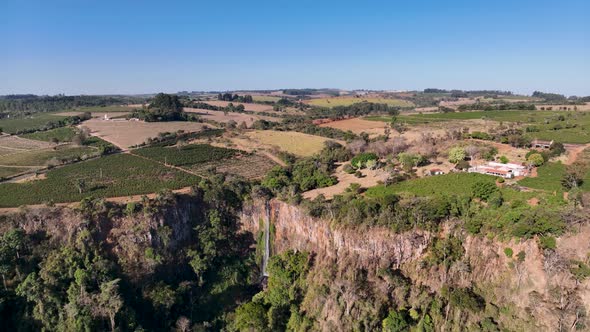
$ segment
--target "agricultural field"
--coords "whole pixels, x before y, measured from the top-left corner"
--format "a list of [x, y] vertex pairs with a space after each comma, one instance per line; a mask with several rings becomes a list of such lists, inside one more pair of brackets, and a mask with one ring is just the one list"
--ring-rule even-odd
[[0, 179], [13, 176], [19, 174], [29, 171], [29, 168], [15, 167], [4, 167], [0, 166]]
[[[551, 162], [537, 168], [537, 177], [528, 177], [518, 181], [518, 184], [529, 188], [549, 191], [554, 192], [560, 192], [564, 191], [561, 182], [567, 166], [559, 162], [555, 163]], [[590, 192], [590, 170], [586, 174], [584, 181], [580, 189], [584, 191]]]
[[[443, 175], [431, 176], [409, 180], [388, 186], [380, 185], [368, 189], [366, 193], [367, 197], [383, 197], [390, 194], [407, 194], [430, 197], [441, 195], [469, 194], [473, 185], [478, 182], [483, 182], [496, 183], [497, 177], [475, 173], [453, 173]], [[561, 196], [536, 192], [527, 192], [519, 191], [509, 188], [501, 188], [502, 195], [506, 201], [510, 202], [515, 200], [526, 201], [535, 198], [542, 200], [547, 204], [558, 205], [563, 203]]]
[[154, 160], [159, 162], [181, 167], [190, 166], [207, 162], [221, 160], [233, 157], [241, 151], [213, 146], [205, 144], [192, 144], [183, 146], [157, 147], [149, 147], [137, 149], [133, 151], [133, 154]]
[[0, 119], [0, 131], [12, 134], [23, 130], [41, 128], [49, 122], [56, 121], [63, 119], [66, 116], [61, 116], [56, 113], [38, 113], [24, 118]]
[[191, 108], [184, 108], [185, 112], [196, 114], [205, 120], [209, 120], [222, 123], [227, 123], [231, 121], [235, 121], [238, 125], [245, 121], [247, 126], [251, 126], [254, 122], [261, 119], [272, 122], [279, 122], [283, 120], [275, 117], [257, 115], [255, 114], [250, 114], [231, 112], [216, 111]]
[[81, 159], [86, 159], [97, 154], [98, 150], [96, 148], [85, 146], [60, 145], [49, 149], [39, 149], [20, 152], [2, 156], [2, 160], [0, 162], [0, 166], [20, 166], [30, 168], [43, 168], [51, 165], [55, 166], [63, 163], [63, 161]]
[[120, 120], [108, 121], [97, 119], [91, 119], [83, 123], [83, 126], [88, 127], [91, 131], [91, 135], [96, 136], [123, 149], [143, 143], [149, 138], [156, 137], [159, 133], [166, 132], [175, 132], [181, 130], [188, 132], [200, 132], [203, 128], [211, 126], [195, 122], [152, 122], [134, 121]]
[[381, 123], [377, 121], [371, 121], [360, 118], [353, 118], [347, 119], [334, 121], [325, 123], [319, 125], [319, 127], [328, 127], [337, 129], [345, 131], [350, 131], [356, 134], [361, 134], [359, 133], [365, 132], [373, 136], [382, 135], [385, 133], [385, 128], [390, 125], [387, 123]]
[[277, 96], [259, 95], [252, 95], [253, 100], [257, 102], [276, 102], [280, 100], [282, 98]]
[[9, 153], [13, 153], [32, 150], [50, 148], [54, 146], [52, 143], [34, 140], [23, 138], [16, 136], [2, 136], [0, 139], [0, 149], [8, 152]]
[[131, 113], [132, 108], [127, 105], [115, 105], [111, 106], [106, 106], [84, 107], [80, 107], [73, 109], [57, 113], [55, 113], [56, 115], [67, 116], [79, 116], [86, 112], [90, 112], [92, 117], [103, 117], [106, 113], [110, 119], [111, 118], [125, 117], [126, 115]]
[[365, 97], [362, 96], [358, 97], [341, 97], [319, 98], [312, 99], [305, 101], [305, 103], [316, 106], [323, 107], [348, 106], [357, 103], [364, 102], [368, 102], [386, 104], [391, 106], [404, 107], [411, 107], [416, 106], [411, 102], [400, 99], [396, 99], [373, 97]]
[[50, 141], [65, 142], [71, 142], [73, 137], [76, 135], [76, 130], [70, 127], [63, 127], [45, 131], [40, 131], [28, 134], [20, 135], [20, 137], [34, 140], [52, 142]]
[[267, 130], [263, 131], [256, 130], [258, 131], [252, 131], [245, 134], [247, 137], [255, 142], [265, 146], [275, 147], [281, 150], [303, 157], [310, 156], [319, 152], [323, 149], [325, 142], [330, 140], [330, 139], [318, 136], [310, 135], [297, 132], [288, 132]]
[[[402, 115], [398, 117], [399, 121], [412, 125], [462, 121], [467, 120], [477, 120], [498, 122], [508, 122], [519, 123], [523, 128], [528, 127], [533, 127], [538, 131], [526, 133], [528, 137], [549, 140], [553, 140], [564, 143], [579, 143], [581, 144], [590, 142], [590, 112], [574, 111], [524, 111], [509, 110], [505, 111], [483, 111], [439, 113]], [[365, 118], [366, 120], [387, 122], [391, 121], [391, 117], [385, 116], [370, 116]]]
[[212, 101], [204, 101], [204, 103], [214, 106], [221, 107], [226, 107], [231, 103], [235, 106], [242, 105], [244, 106], [246, 111], [257, 112], [273, 112], [273, 107], [272, 105], [268, 105], [252, 103], [247, 103], [233, 102], [214, 100], [210, 100]]
[[216, 172], [221, 173], [240, 176], [249, 180], [254, 180], [263, 178], [270, 169], [277, 165], [276, 163], [265, 156], [253, 153], [249, 153], [247, 154], [241, 154], [233, 156], [233, 157], [220, 160], [206, 162], [201, 164], [197, 164], [190, 167], [190, 170], [202, 176], [206, 176], [208, 171], [213, 168]]
[[152, 193], [158, 191], [163, 188], [176, 189], [192, 185], [199, 181], [199, 177], [166, 167], [156, 162], [128, 154], [117, 154], [65, 166], [48, 171], [45, 179], [21, 183], [0, 183], [0, 207], [15, 207], [28, 204], [37, 204], [49, 202], [75, 202], [89, 196], [98, 197], [113, 197]]

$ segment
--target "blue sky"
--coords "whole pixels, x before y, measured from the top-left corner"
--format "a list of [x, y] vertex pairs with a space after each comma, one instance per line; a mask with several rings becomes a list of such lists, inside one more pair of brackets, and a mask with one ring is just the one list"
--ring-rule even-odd
[[537, 90], [557, 92], [569, 95], [590, 95], [590, 0], [484, 1], [321, 1], [124, 1], [96, 0], [48, 1], [0, 0], [0, 93], [77, 94], [144, 93], [159, 91], [257, 89], [324, 87], [351, 89], [421, 89], [430, 87], [468, 89], [499, 89], [527, 93]]

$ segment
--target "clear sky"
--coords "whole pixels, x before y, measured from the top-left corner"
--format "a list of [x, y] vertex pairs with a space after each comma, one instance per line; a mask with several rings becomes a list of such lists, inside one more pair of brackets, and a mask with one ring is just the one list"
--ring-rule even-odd
[[312, 1], [243, 1], [55, 0], [0, 0], [0, 93], [77, 94], [147, 93], [162, 91], [300, 88], [387, 89], [421, 89], [430, 87], [468, 89], [499, 89], [527, 93], [537, 90], [563, 93], [569, 95], [590, 95], [590, 0], [498, 0]]

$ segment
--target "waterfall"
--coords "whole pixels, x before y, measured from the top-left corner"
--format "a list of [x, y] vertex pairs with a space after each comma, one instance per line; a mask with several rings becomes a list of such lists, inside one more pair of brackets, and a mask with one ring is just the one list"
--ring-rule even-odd
[[268, 277], [268, 273], [267, 269], [268, 261], [270, 254], [270, 206], [269, 202], [266, 202], [265, 207], [266, 216], [264, 220], [264, 236], [265, 238], [264, 253], [262, 265], [262, 271], [263, 277]]

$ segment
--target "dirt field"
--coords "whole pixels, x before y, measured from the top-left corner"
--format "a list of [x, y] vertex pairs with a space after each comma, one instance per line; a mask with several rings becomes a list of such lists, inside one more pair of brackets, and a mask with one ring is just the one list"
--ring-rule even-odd
[[568, 108], [568, 109], [574, 111], [572, 110], [577, 109], [579, 111], [590, 111], [590, 103], [587, 103], [583, 105], [546, 105], [540, 104], [536, 105], [537, 109], [537, 110], [541, 110], [541, 108], [545, 108], [545, 110], [549, 110], [547, 109], [550, 108], [554, 111], [559, 111], [561, 107], [562, 109], [563, 107]]
[[224, 123], [226, 123], [232, 120], [236, 122], [238, 125], [242, 122], [245, 122], [247, 126], [251, 126], [254, 121], [261, 119], [273, 122], [279, 122], [283, 119], [273, 117], [250, 114], [239, 113], [229, 112], [226, 114], [222, 111], [205, 110], [193, 108], [184, 108], [185, 112], [197, 114], [204, 119]]
[[48, 142], [27, 139], [16, 136], [2, 136], [0, 139], [0, 155], [18, 152], [40, 149], [49, 148], [54, 146], [55, 144]]
[[373, 170], [365, 169], [361, 171], [364, 177], [358, 178], [353, 174], [349, 174], [343, 171], [343, 164], [336, 168], [334, 175], [338, 178], [339, 182], [335, 185], [329, 187], [316, 189], [303, 193], [303, 198], [315, 199], [318, 195], [323, 194], [327, 199], [331, 199], [335, 195], [341, 194], [353, 183], [357, 183], [361, 185], [361, 188], [369, 188], [377, 185], [379, 181], [384, 181], [389, 177], [388, 173], [381, 169]]
[[[245, 135], [256, 144], [257, 144], [271, 148], [276, 148], [300, 156], [310, 156], [320, 151], [324, 148], [324, 143], [330, 139], [318, 136], [310, 135], [297, 132], [286, 132], [266, 130], [264, 131], [251, 131], [246, 133]], [[343, 144], [345, 142], [339, 142]]]
[[202, 130], [205, 126], [212, 127], [209, 125], [193, 122], [154, 122], [132, 121], [123, 120], [119, 121], [107, 121], [96, 119], [92, 119], [82, 123], [82, 126], [88, 127], [91, 131], [91, 135], [99, 137], [123, 149], [145, 142], [149, 138], [155, 137], [162, 132], [174, 132], [179, 130], [183, 130], [187, 132], [193, 132]]
[[360, 134], [361, 132], [365, 132], [371, 135], [375, 136], [384, 134], [384, 130], [388, 124], [384, 122], [377, 121], [373, 121], [365, 120], [361, 118], [352, 118], [350, 119], [340, 120], [322, 124], [318, 125], [321, 127], [329, 127], [346, 131], [349, 130], [356, 134]]

